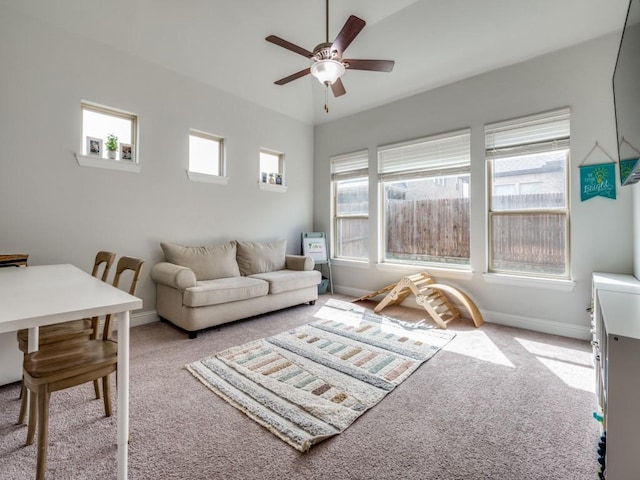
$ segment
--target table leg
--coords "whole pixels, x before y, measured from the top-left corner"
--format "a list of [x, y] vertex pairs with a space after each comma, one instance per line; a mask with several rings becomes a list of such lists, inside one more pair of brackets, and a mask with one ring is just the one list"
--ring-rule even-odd
[[28, 352], [33, 352], [38, 350], [39, 346], [39, 327], [32, 327], [28, 329]]
[[117, 327], [118, 355], [117, 374], [118, 409], [117, 410], [117, 444], [118, 448], [117, 452], [118, 458], [118, 480], [127, 480], [127, 474], [128, 450], [129, 426], [129, 337], [130, 319], [129, 312], [125, 311], [116, 315]]
[[[39, 348], [39, 327], [30, 327], [28, 330], [28, 339], [27, 350], [29, 353], [37, 351]], [[23, 394], [26, 395], [25, 402], [25, 412], [31, 412], [30, 403], [34, 401], [34, 396], [32, 396], [29, 390], [25, 390]], [[32, 419], [30, 417], [29, 422], [31, 423]]]

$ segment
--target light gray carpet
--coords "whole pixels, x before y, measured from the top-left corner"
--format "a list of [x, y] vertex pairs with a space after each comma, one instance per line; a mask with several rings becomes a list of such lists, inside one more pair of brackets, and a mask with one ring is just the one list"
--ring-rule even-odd
[[[128, 477], [133, 480], [187, 479], [191, 480], [328, 479], [565, 480], [596, 479], [595, 451], [600, 429], [591, 416], [597, 404], [592, 389], [593, 370], [589, 360], [589, 343], [489, 324], [475, 330], [467, 320], [454, 323], [449, 327], [458, 333], [454, 340], [342, 434], [318, 445], [308, 452], [301, 454], [219, 398], [185, 370], [184, 365], [221, 350], [307, 323], [329, 295], [323, 295], [315, 306], [301, 306], [212, 329], [192, 340], [169, 324], [154, 323], [131, 330], [131, 439]], [[116, 419], [104, 417], [102, 402], [94, 400], [91, 384], [52, 394], [48, 479], [116, 479]], [[36, 446], [23, 447], [27, 427], [16, 425], [19, 384], [0, 387], [0, 480], [32, 479], [35, 471]], [[421, 320], [426, 312], [392, 306], [382, 312], [406, 320]]]

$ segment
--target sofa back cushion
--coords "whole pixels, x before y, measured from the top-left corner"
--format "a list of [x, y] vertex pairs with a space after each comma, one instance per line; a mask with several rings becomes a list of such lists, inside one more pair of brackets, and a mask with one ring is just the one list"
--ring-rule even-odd
[[190, 268], [194, 273], [198, 281], [241, 276], [236, 257], [237, 243], [234, 241], [224, 243], [207, 245], [205, 246], [186, 246], [165, 242], [161, 242], [161, 247], [165, 255], [167, 261], [172, 263]]
[[285, 259], [286, 251], [286, 240], [283, 239], [270, 242], [251, 242], [237, 241], [237, 261], [241, 274], [246, 276], [261, 273], [281, 270], [285, 269], [286, 263]]

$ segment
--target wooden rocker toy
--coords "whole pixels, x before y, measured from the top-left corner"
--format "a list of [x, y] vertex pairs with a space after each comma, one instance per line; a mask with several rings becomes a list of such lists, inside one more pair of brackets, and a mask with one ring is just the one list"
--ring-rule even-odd
[[374, 312], [379, 312], [387, 306], [401, 303], [411, 294], [415, 295], [416, 302], [426, 310], [440, 328], [446, 329], [448, 323], [461, 317], [459, 310], [450, 302], [443, 292], [447, 293], [458, 299], [469, 312], [475, 327], [480, 327], [484, 322], [480, 311], [471, 299], [463, 292], [456, 288], [449, 285], [437, 283], [426, 271], [402, 278], [398, 283], [387, 286], [377, 291], [354, 300], [354, 302], [372, 298], [383, 293], [388, 292], [375, 308]]

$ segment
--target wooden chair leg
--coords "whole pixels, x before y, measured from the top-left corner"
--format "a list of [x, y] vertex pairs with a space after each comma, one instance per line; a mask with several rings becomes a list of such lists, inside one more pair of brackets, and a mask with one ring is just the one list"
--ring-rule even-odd
[[29, 410], [28, 427], [26, 445], [31, 445], [33, 442], [35, 434], [35, 430], [37, 423], [38, 414], [37, 413], [37, 397], [35, 393], [28, 390], [25, 393], [25, 402], [27, 397], [29, 400]]
[[49, 403], [50, 398], [50, 394], [46, 387], [40, 387], [38, 394], [38, 415], [39, 419], [38, 424], [38, 446], [37, 459], [36, 480], [44, 480], [45, 478], [48, 444]]
[[95, 397], [96, 399], [100, 399], [101, 397], [101, 392], [100, 387], [99, 380], [95, 380], [93, 381], [94, 387]]
[[111, 399], [110, 383], [110, 379], [108, 374], [102, 378], [103, 384], [103, 395], [105, 410], [105, 415], [109, 418], [112, 414]]
[[18, 424], [24, 424], [26, 415], [27, 403], [27, 398], [28, 394], [27, 394], [25, 386], [23, 382], [21, 386], [20, 398], [21, 402], [18, 421]]

